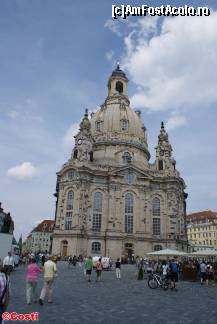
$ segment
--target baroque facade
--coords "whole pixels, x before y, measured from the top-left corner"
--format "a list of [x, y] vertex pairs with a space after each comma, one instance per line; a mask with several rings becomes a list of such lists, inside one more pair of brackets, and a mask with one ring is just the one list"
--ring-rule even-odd
[[150, 154], [148, 150], [147, 132], [141, 118], [141, 112], [132, 110], [127, 91], [128, 79], [118, 65], [110, 77], [108, 83], [108, 96], [97, 112], [91, 114], [90, 119], [87, 109], [81, 122], [79, 131], [75, 138], [75, 145], [71, 157], [57, 174], [55, 227], [54, 232], [52, 253], [64, 256], [69, 255], [104, 255], [112, 258], [123, 257], [142, 256], [146, 253], [168, 247], [187, 250], [186, 220], [186, 201], [185, 184], [176, 168], [176, 163], [172, 156], [172, 150], [167, 133], [162, 122], [156, 150], [156, 158], [154, 163], [150, 163]]

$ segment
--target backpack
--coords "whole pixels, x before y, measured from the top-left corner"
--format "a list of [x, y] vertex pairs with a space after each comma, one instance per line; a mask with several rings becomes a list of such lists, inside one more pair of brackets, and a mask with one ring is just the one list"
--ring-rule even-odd
[[178, 272], [178, 268], [177, 263], [174, 262], [170, 264], [172, 265], [170, 266], [171, 270], [173, 273], [177, 273]]

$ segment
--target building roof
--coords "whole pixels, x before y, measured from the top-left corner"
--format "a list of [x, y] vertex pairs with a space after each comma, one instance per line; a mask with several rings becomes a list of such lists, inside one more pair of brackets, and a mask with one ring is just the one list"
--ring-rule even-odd
[[42, 222], [35, 227], [31, 233], [36, 232], [43, 232], [52, 233], [53, 231], [54, 226], [55, 222], [54, 220], [43, 220]]
[[211, 211], [212, 210], [207, 210], [205, 211], [197, 212], [187, 215], [187, 222], [189, 223], [193, 222], [195, 223], [203, 221], [209, 222], [209, 221], [211, 222], [215, 220], [217, 220], [217, 212]]

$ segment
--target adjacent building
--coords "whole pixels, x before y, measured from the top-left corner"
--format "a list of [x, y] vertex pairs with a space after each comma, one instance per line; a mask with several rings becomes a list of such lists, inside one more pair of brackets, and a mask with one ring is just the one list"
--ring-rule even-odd
[[10, 213], [5, 212], [2, 206], [1, 201], [0, 203], [0, 259], [3, 259], [8, 253], [10, 250], [12, 253], [12, 246], [14, 227], [14, 223], [10, 214]]
[[27, 238], [25, 244], [25, 251], [31, 253], [50, 253], [51, 251], [52, 241], [52, 237], [54, 225], [55, 222], [51, 220], [43, 220], [40, 224], [36, 226]]
[[147, 138], [147, 131], [141, 117], [141, 111], [131, 109], [128, 94], [128, 78], [118, 65], [108, 80], [108, 94], [104, 102], [97, 111], [89, 115], [87, 109], [80, 125], [80, 129], [75, 138], [75, 145], [69, 159], [57, 174], [55, 227], [53, 238], [53, 254], [64, 255], [102, 255], [114, 258], [121, 257], [143, 256], [147, 252], [159, 250], [168, 247], [187, 251], [186, 212], [186, 201], [187, 195], [185, 191], [186, 186], [176, 167], [176, 162], [172, 156], [172, 147], [163, 123], [161, 125], [156, 148], [156, 155], [152, 164], [150, 161]]
[[217, 251], [217, 212], [215, 212], [208, 210], [190, 214], [187, 217], [187, 232], [189, 243], [191, 247], [191, 249], [195, 251], [201, 250], [212, 249], [216, 249]]
[[14, 228], [14, 223], [11, 216], [9, 212], [7, 214], [2, 207], [2, 203], [0, 201], [0, 233], [13, 234]]

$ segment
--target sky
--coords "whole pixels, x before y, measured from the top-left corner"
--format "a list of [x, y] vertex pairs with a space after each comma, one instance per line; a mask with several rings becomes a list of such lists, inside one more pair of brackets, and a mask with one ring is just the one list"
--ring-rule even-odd
[[132, 108], [139, 108], [142, 112], [142, 118], [147, 129], [151, 162], [154, 161], [157, 139], [162, 119], [166, 125], [177, 166], [187, 185], [186, 191], [189, 195], [187, 208], [189, 213], [209, 209], [217, 211], [217, 152], [215, 143], [217, 136], [217, 6], [214, 1], [146, 1], [147, 5], [156, 6], [164, 4], [202, 6], [207, 6], [213, 10], [210, 17], [168, 17], [164, 18], [148, 17], [129, 17], [125, 20], [119, 19], [113, 20], [111, 16], [111, 4], [129, 4], [137, 6], [145, 3], [141, 1], [130, 1], [94, 0], [90, 1], [64, 0], [0, 0], [0, 7], [0, 154], [0, 199], [6, 212], [10, 211], [15, 223], [15, 237], [18, 238], [22, 232], [24, 238], [42, 219], [54, 219], [55, 207], [55, 199], [56, 173], [69, 158], [73, 147], [73, 138], [86, 108], [93, 112], [103, 103], [107, 93], [107, 81], [118, 60], [129, 78], [129, 95]]

